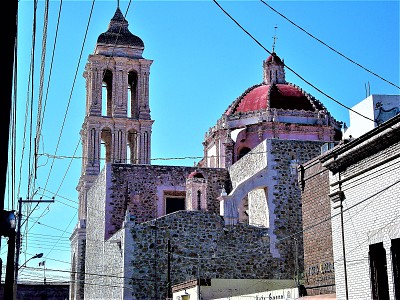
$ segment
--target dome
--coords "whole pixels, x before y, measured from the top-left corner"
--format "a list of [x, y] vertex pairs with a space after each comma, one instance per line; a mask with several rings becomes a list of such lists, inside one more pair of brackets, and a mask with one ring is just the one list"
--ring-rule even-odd
[[128, 27], [128, 23], [123, 15], [121, 11], [118, 7], [114, 15], [109, 24], [108, 30], [104, 33], [100, 34], [97, 40], [97, 44], [118, 45], [129, 46], [133, 47], [144, 48], [144, 43], [139, 37], [134, 35], [129, 31]]
[[188, 178], [204, 178], [203, 174], [199, 171], [196, 170], [189, 174]]
[[299, 110], [312, 111], [320, 110], [324, 109], [321, 104], [305, 94], [302, 90], [295, 86], [290, 84], [276, 84], [261, 84], [252, 87], [245, 92], [228, 108], [225, 114], [230, 115], [241, 113], [271, 109]]
[[249, 88], [231, 104], [225, 112], [225, 115], [232, 115], [240, 113], [256, 112], [258, 111], [274, 109], [307, 111], [314, 112], [325, 109], [321, 103], [301, 89], [293, 84], [286, 82], [285, 77], [284, 63], [275, 52], [272, 52], [270, 56], [263, 62], [264, 73], [263, 82]]

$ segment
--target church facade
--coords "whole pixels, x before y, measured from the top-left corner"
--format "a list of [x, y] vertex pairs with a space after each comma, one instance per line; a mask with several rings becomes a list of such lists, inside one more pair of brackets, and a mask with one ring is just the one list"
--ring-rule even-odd
[[152, 121], [150, 113], [149, 97], [150, 71], [152, 61], [143, 57], [144, 42], [129, 31], [127, 22], [118, 7], [106, 32], [99, 35], [94, 53], [89, 56], [84, 75], [86, 82], [86, 114], [81, 131], [83, 155], [81, 176], [77, 188], [79, 195], [79, 219], [71, 238], [71, 299], [163, 299], [172, 297], [171, 285], [194, 279], [243, 279], [294, 280], [299, 282], [303, 268], [301, 194], [297, 180], [297, 166], [318, 156], [323, 143], [341, 140], [341, 124], [334, 119], [320, 101], [300, 88], [285, 81], [284, 62], [274, 52], [264, 61], [262, 82], [251, 87], [230, 104], [215, 125], [207, 131], [204, 142], [204, 158], [195, 167], [150, 165]]

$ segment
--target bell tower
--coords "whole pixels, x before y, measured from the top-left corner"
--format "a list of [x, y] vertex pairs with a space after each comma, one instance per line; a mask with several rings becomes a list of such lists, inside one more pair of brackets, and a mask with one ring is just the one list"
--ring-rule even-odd
[[87, 206], [87, 192], [99, 174], [102, 167], [107, 163], [150, 164], [151, 150], [151, 137], [153, 120], [151, 120], [149, 102], [149, 83], [150, 67], [153, 61], [143, 58], [144, 42], [128, 30], [128, 23], [118, 6], [109, 24], [107, 31], [99, 35], [94, 53], [89, 55], [83, 76], [86, 80], [86, 107], [85, 116], [80, 133], [82, 142], [82, 161], [81, 174], [77, 188], [79, 195], [78, 225], [71, 237], [73, 278], [71, 278], [71, 299], [84, 299], [84, 270]]
[[[118, 7], [107, 30], [98, 37], [94, 54], [89, 56], [84, 73], [86, 81], [86, 114], [81, 131], [83, 153], [81, 177], [78, 188], [83, 199], [85, 192], [99, 173], [101, 165], [108, 163], [150, 164], [151, 134], [153, 121], [150, 116], [149, 99], [149, 77], [152, 60], [148, 60], [142, 57], [144, 46], [143, 41], [129, 31], [127, 22]], [[81, 219], [85, 218], [86, 212], [85, 200], [81, 202], [79, 214]]]

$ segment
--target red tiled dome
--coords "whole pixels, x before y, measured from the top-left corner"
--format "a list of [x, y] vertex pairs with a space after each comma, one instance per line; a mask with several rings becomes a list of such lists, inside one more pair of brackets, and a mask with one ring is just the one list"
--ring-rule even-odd
[[293, 85], [285, 84], [260, 84], [249, 89], [243, 94], [230, 106], [226, 112], [227, 115], [246, 112], [264, 110], [268, 108], [284, 109], [289, 110], [296, 110], [315, 111], [316, 106], [319, 110], [318, 103], [311, 100], [300, 90]]

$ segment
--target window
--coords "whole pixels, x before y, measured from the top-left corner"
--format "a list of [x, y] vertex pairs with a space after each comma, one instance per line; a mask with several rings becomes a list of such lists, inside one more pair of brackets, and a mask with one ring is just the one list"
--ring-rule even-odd
[[185, 210], [185, 197], [172, 196], [168, 196], [165, 198], [166, 210], [166, 214], [168, 214], [181, 210]]
[[370, 275], [371, 282], [372, 296], [372, 300], [389, 300], [389, 292], [387, 271], [386, 252], [383, 246], [383, 243], [378, 243], [369, 246]]
[[112, 161], [112, 136], [111, 129], [109, 128], [103, 128], [101, 131], [101, 140], [102, 140], [100, 152], [100, 168], [103, 168], [105, 163], [113, 162]]
[[201, 191], [197, 191], [197, 210], [201, 210]]
[[396, 238], [398, 239], [393, 239], [391, 242], [391, 255], [392, 259], [393, 275], [394, 291], [396, 300], [400, 300], [400, 238]]
[[137, 91], [138, 83], [138, 74], [134, 71], [132, 71], [128, 73], [128, 105], [127, 109], [128, 117], [132, 118], [137, 119], [139, 118], [139, 114], [138, 93], [138, 89]]
[[112, 116], [112, 87], [113, 75], [111, 71], [109, 70], [105, 70], [103, 74], [102, 93], [102, 115], [105, 116]]
[[242, 147], [244, 148], [240, 149], [238, 156], [238, 160], [240, 159], [251, 151], [251, 149], [247, 147]]
[[138, 150], [138, 141], [139, 137], [138, 133], [134, 130], [130, 130], [128, 133], [127, 144], [127, 154], [128, 162], [131, 164], [137, 164], [139, 163]]

